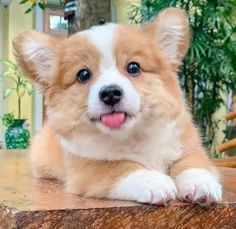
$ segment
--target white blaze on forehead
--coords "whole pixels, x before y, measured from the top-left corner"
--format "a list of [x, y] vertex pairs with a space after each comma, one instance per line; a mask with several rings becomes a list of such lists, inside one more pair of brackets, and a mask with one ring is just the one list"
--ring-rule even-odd
[[88, 30], [78, 33], [80, 34], [84, 34], [88, 36], [90, 41], [98, 50], [101, 56], [100, 65], [100, 70], [105, 68], [115, 67], [116, 63], [115, 57], [114, 54], [115, 36], [115, 32], [119, 25], [111, 23], [108, 24], [99, 26], [95, 26]]

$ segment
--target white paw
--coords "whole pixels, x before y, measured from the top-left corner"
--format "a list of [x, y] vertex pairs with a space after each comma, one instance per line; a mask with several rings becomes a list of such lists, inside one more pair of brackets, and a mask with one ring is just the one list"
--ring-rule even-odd
[[222, 195], [222, 187], [218, 181], [217, 177], [212, 174], [206, 170], [204, 169], [188, 169], [177, 176], [176, 181], [177, 191], [178, 189], [177, 197], [182, 200], [184, 201], [191, 202], [195, 202], [203, 205], [207, 205], [213, 202], [216, 202], [221, 201]]
[[108, 198], [116, 199], [129, 200], [133, 200], [138, 202], [154, 204], [164, 204], [170, 201], [175, 199], [176, 193], [177, 190], [173, 181], [170, 177], [160, 172], [152, 170], [138, 170], [121, 179], [118, 183], [116, 183], [108, 195]]

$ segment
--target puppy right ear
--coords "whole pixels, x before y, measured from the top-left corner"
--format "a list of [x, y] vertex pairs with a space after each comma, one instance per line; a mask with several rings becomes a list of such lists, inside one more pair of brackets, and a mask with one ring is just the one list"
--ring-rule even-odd
[[59, 42], [53, 38], [48, 35], [44, 34], [34, 31], [27, 31], [19, 34], [13, 41], [13, 46], [15, 51], [15, 55], [18, 62], [21, 68], [25, 75], [31, 78], [41, 84], [46, 85], [50, 84], [51, 79], [54, 72], [58, 67], [58, 54], [59, 48], [58, 50]]

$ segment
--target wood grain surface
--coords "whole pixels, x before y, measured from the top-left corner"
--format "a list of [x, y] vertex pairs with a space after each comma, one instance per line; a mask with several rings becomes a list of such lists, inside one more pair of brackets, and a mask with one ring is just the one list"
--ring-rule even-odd
[[176, 201], [172, 202], [167, 206], [156, 206], [140, 204], [124, 201], [113, 201], [97, 199], [91, 199], [81, 198], [75, 195], [69, 195], [64, 193], [62, 184], [52, 180], [43, 180], [32, 178], [30, 174], [27, 151], [6, 151], [0, 150], [0, 228], [6, 229], [11, 228], [66, 228], [106, 228], [110, 229], [115, 228], [187, 228], [217, 228], [221, 229], [226, 228], [236, 228], [236, 169], [226, 168], [220, 168], [224, 189], [223, 202], [209, 207], [202, 207], [188, 204]]
[[213, 161], [215, 165], [222, 167], [227, 167], [236, 168], [236, 156], [229, 156], [231, 157], [224, 158], [214, 159]]

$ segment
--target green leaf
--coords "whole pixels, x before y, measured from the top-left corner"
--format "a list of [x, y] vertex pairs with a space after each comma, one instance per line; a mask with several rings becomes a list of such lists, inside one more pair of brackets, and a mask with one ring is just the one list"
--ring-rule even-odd
[[24, 96], [26, 89], [25, 85], [21, 84], [19, 86], [18, 84], [17, 90], [17, 94], [18, 98], [20, 98]]
[[30, 8], [28, 8], [25, 12], [25, 14], [27, 14], [31, 12], [32, 10], [31, 6]]
[[12, 71], [4, 71], [2, 75], [2, 77], [7, 77], [12, 75], [13, 74], [15, 73]]
[[0, 64], [1, 63], [9, 68], [14, 69], [12, 70], [17, 70], [17, 65], [15, 64], [9, 60], [0, 60]]
[[1, 117], [0, 118], [2, 119], [3, 125], [7, 127], [7, 128], [11, 126], [14, 122], [14, 120], [15, 118], [13, 113], [6, 113]]
[[25, 14], [30, 13], [33, 9], [34, 11], [34, 9], [37, 5], [37, 3], [33, 3], [30, 8], [28, 8], [25, 12]]
[[23, 4], [29, 1], [27, 0], [23, 0], [19, 2], [21, 3], [19, 4]]
[[8, 98], [14, 89], [12, 88], [8, 88], [4, 90], [3, 95], [3, 99], [4, 99]]
[[39, 2], [38, 1], [38, 6], [43, 10], [45, 10], [45, 5], [46, 7], [45, 3]]
[[25, 86], [29, 95], [32, 95], [33, 91], [33, 87], [32, 83], [28, 82], [27, 83], [26, 81]]

